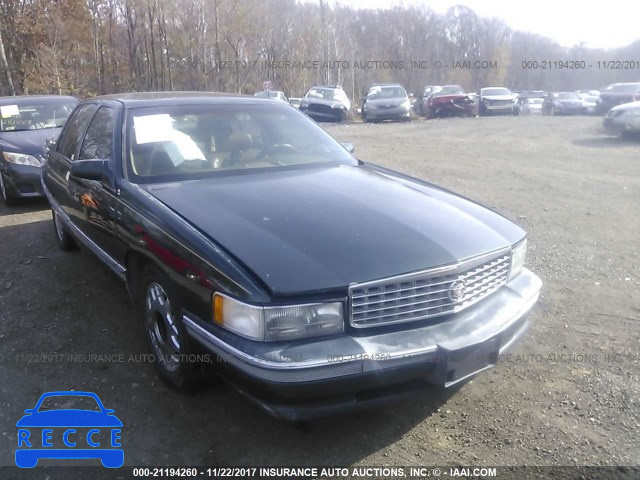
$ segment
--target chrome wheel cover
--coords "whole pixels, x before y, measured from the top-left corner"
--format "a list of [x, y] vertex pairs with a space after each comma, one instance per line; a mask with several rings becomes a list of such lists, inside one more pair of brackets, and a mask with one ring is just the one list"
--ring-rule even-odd
[[145, 320], [147, 333], [156, 356], [156, 360], [162, 364], [167, 371], [174, 372], [179, 368], [181, 347], [178, 327], [177, 327], [169, 298], [161, 285], [153, 281], [147, 286], [145, 302]]

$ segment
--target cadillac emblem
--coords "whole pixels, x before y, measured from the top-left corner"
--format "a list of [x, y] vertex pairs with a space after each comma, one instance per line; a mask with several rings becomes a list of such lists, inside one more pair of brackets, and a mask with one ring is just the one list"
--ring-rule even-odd
[[459, 303], [463, 299], [465, 292], [466, 287], [464, 280], [460, 280], [453, 283], [449, 289], [448, 296], [451, 301], [455, 303]]

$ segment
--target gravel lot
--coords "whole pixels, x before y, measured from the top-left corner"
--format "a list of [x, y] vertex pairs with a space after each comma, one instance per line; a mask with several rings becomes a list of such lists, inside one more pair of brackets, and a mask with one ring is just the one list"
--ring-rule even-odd
[[[212, 384], [192, 395], [177, 394], [158, 381], [150, 363], [130, 361], [130, 355], [147, 353], [137, 317], [122, 285], [88, 253], [64, 253], [56, 249], [49, 211], [44, 201], [32, 201], [10, 210], [0, 205], [0, 465], [14, 465], [16, 422], [44, 391], [78, 389], [96, 392], [124, 423], [123, 444], [127, 465], [305, 465], [637, 465], [640, 461], [640, 140], [615, 139], [600, 132], [600, 118], [507, 117], [418, 121], [408, 124], [355, 124], [326, 126], [337, 139], [354, 143], [358, 157], [437, 183], [505, 214], [529, 231], [528, 265], [545, 281], [541, 299], [532, 316], [533, 324], [527, 336], [499, 365], [452, 393], [434, 389], [429, 397], [375, 411], [292, 426], [270, 418], [227, 386]], [[71, 361], [70, 354], [124, 354], [124, 361]]]

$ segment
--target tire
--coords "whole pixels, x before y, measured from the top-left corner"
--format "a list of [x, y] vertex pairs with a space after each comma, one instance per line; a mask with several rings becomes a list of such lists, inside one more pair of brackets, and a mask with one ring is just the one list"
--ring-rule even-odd
[[58, 247], [63, 251], [73, 251], [78, 249], [77, 245], [74, 238], [70, 235], [61, 220], [58, 214], [52, 208], [52, 221], [54, 229], [55, 236], [57, 243]]
[[17, 205], [18, 201], [16, 197], [12, 196], [5, 184], [3, 175], [0, 172], [0, 193], [4, 202], [7, 207], [13, 207]]
[[140, 306], [143, 331], [150, 349], [154, 356], [154, 366], [160, 378], [168, 385], [178, 391], [188, 391], [193, 389], [196, 385], [198, 365], [194, 362], [186, 361], [186, 356], [192, 353], [188, 336], [181, 317], [182, 310], [179, 298], [169, 277], [152, 264], [148, 264], [143, 270], [140, 279]]

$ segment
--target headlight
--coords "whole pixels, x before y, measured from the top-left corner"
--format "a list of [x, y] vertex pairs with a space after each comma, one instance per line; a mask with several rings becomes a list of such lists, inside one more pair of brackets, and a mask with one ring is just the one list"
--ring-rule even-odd
[[35, 157], [31, 155], [19, 153], [3, 152], [4, 159], [8, 162], [15, 164], [21, 165], [34, 166], [38, 167], [41, 166], [41, 162]]
[[527, 246], [527, 240], [525, 239], [519, 243], [512, 248], [511, 261], [511, 267], [509, 276], [509, 280], [513, 278], [520, 273], [524, 265], [525, 261]]
[[408, 100], [406, 100], [400, 104], [400, 107], [405, 109], [409, 109], [411, 108], [411, 104], [410, 100], [406, 99]]
[[344, 328], [342, 306], [341, 302], [272, 307], [262, 307], [250, 305], [231, 298], [218, 292], [213, 295], [214, 317], [214, 322], [218, 325], [246, 338], [258, 341], [278, 341], [293, 340], [341, 333]]
[[339, 109], [343, 108], [343, 105], [340, 103], [335, 103], [331, 105], [331, 108], [334, 109]]

